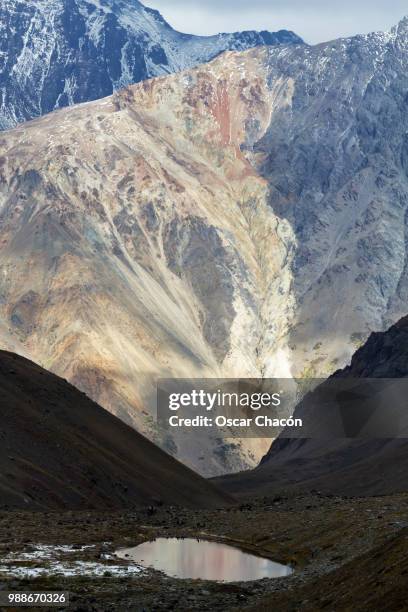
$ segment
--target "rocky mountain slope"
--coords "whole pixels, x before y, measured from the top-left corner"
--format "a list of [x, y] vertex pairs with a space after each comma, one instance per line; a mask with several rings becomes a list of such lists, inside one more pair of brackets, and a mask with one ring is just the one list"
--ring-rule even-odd
[[18, 508], [27, 510], [86, 509], [106, 510], [131, 508], [137, 505], [146, 505], [160, 501], [167, 504], [195, 507], [218, 507], [230, 500], [208, 482], [163, 452], [135, 431], [97, 405], [65, 381], [53, 375], [25, 359], [10, 353], [0, 352], [0, 379], [2, 392], [0, 399], [0, 509]]
[[[402, 437], [398, 439], [372, 439], [368, 438], [330, 440], [326, 438], [297, 440], [279, 439], [274, 442], [258, 468], [245, 474], [224, 477], [220, 482], [227, 491], [245, 495], [269, 494], [274, 491], [293, 489], [307, 490], [311, 489], [340, 494], [365, 495], [382, 495], [408, 491], [408, 440]], [[349, 366], [335, 373], [327, 383], [343, 379], [408, 378], [408, 316], [384, 333], [373, 333], [366, 344], [356, 352]], [[327, 411], [331, 409], [326, 400], [321, 406], [312, 394], [310, 401], [304, 400], [296, 410], [296, 415], [305, 419], [309, 408], [313, 407], [317, 428], [327, 417]], [[328, 386], [323, 383], [321, 389]]]
[[174, 72], [206, 62], [227, 49], [241, 50], [261, 45], [297, 44], [303, 41], [292, 32], [282, 31], [276, 33], [252, 31], [203, 37], [179, 33], [172, 29], [157, 11], [145, 7], [136, 0], [4, 0], [0, 7], [0, 129], [5, 129], [25, 120], [50, 112], [54, 109], [111, 95], [117, 89], [153, 77]]
[[210, 63], [179, 74], [143, 82], [103, 100], [65, 109], [0, 135], [0, 339], [4, 347], [26, 355], [72, 381], [101, 404], [204, 474], [214, 474], [254, 467], [271, 443], [263, 440], [226, 441], [216, 436], [211, 442], [199, 434], [164, 436], [155, 426], [155, 382], [158, 377], [273, 377], [326, 376], [345, 364], [373, 330], [384, 330], [405, 314], [408, 285], [406, 258], [408, 183], [407, 177], [408, 19], [391, 31], [332, 42], [319, 46], [265, 47], [221, 55]]

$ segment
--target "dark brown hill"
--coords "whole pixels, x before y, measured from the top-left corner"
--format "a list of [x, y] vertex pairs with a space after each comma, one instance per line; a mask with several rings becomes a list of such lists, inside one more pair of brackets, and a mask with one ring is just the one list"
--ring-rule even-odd
[[[408, 491], [408, 440], [404, 438], [395, 439], [376, 439], [367, 437], [355, 439], [300, 439], [294, 440], [280, 438], [274, 442], [259, 467], [255, 470], [218, 479], [218, 483], [228, 492], [244, 495], [263, 495], [282, 491], [315, 489], [323, 492], [347, 495], [382, 495]], [[385, 332], [372, 334], [364, 346], [355, 353], [350, 366], [334, 374], [328, 382], [338, 379], [396, 379], [408, 377], [408, 316]], [[301, 417], [308, 408], [313, 408], [317, 426], [321, 407], [304, 401], [296, 408], [296, 415]]]
[[228, 498], [207, 481], [165, 453], [134, 430], [93, 402], [85, 395], [65, 381], [20, 356], [0, 351], [0, 509], [22, 508], [32, 510], [75, 509], [119, 509], [154, 503], [160, 501], [167, 504], [200, 507], [220, 506], [228, 502]]

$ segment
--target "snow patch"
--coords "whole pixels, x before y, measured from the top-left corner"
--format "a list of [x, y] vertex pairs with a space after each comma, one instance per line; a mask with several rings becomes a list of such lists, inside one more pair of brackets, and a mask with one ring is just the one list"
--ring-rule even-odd
[[[69, 545], [52, 546], [39, 544], [28, 550], [10, 553], [0, 560], [0, 576], [20, 578], [35, 578], [41, 576], [53, 576], [62, 575], [68, 577], [79, 576], [83, 575], [96, 577], [125, 576], [141, 574], [145, 568], [135, 565], [116, 565], [95, 561], [70, 560], [70, 556], [96, 547], [92, 545], [83, 546], [79, 548]], [[105, 561], [110, 561], [115, 557], [105, 554], [100, 557]]]

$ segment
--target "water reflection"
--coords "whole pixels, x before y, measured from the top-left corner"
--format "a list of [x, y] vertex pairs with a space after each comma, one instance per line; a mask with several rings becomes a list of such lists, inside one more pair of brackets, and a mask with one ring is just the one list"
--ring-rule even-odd
[[163, 572], [172, 577], [187, 579], [198, 579], [229, 582], [258, 580], [264, 578], [272, 578], [288, 576], [293, 573], [290, 567], [273, 562], [268, 559], [252, 555], [230, 546], [215, 542], [201, 540], [169, 538], [159, 538], [152, 542], [147, 542], [133, 548], [122, 549], [116, 553], [118, 557], [130, 560], [145, 567], [152, 567]]

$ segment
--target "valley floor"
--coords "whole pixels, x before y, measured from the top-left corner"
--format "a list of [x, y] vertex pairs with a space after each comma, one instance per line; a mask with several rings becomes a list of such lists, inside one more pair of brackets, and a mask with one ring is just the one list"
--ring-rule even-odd
[[[161, 507], [153, 511], [141, 510], [130, 513], [71, 512], [56, 514], [6, 512], [0, 513], [0, 590], [62, 590], [71, 592], [70, 610], [111, 610], [160, 611], [221, 610], [227, 612], [237, 610], [315, 611], [322, 610], [363, 612], [408, 610], [408, 494], [373, 498], [352, 498], [326, 497], [316, 492], [308, 496], [265, 498], [237, 507], [215, 511], [196, 511]], [[256, 551], [277, 561], [293, 564], [296, 570], [292, 577], [257, 582], [228, 584], [176, 580], [152, 571], [133, 573], [130, 565], [115, 558], [112, 553], [119, 547], [132, 546], [159, 535], [166, 536], [212, 537], [233, 542], [250, 551]], [[85, 570], [76, 576], [51, 576], [28, 579], [6, 576], [7, 572], [33, 571], [35, 567], [46, 568], [53, 564], [49, 546], [58, 546], [60, 567], [96, 567], [100, 577], [86, 576]]]

